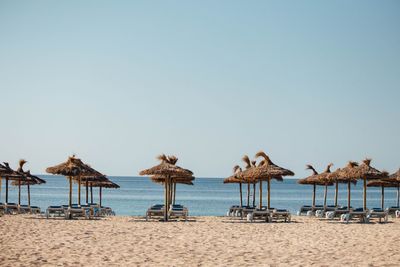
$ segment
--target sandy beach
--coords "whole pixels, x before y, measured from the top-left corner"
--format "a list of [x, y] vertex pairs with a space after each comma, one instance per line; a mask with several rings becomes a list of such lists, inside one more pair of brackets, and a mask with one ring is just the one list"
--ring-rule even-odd
[[398, 266], [400, 259], [400, 220], [391, 219], [387, 224], [372, 223], [368, 224], [352, 223], [346, 225], [339, 222], [331, 222], [294, 216], [292, 223], [249, 223], [235, 219], [220, 217], [193, 217], [187, 222], [147, 222], [140, 217], [115, 217], [98, 220], [63, 220], [53, 219], [47, 220], [33, 215], [18, 215], [0, 217], [0, 261], [2, 266], [163, 266], [305, 266], [313, 265], [318, 266]]

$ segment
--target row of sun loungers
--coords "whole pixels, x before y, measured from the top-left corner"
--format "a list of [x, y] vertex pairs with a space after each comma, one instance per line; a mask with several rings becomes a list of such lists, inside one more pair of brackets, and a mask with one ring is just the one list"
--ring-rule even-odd
[[[170, 205], [170, 210], [169, 208], [168, 214], [169, 218], [173, 218], [178, 219], [183, 218], [186, 222], [188, 215], [189, 217], [189, 213], [187, 208], [181, 205], [177, 204], [173, 205]], [[150, 207], [146, 212], [146, 220], [150, 219], [155, 218], [159, 219], [164, 217], [165, 207], [164, 205], [160, 204], [155, 204]]]
[[40, 213], [40, 208], [36, 206], [22, 205], [20, 205], [16, 203], [0, 203], [0, 213], [7, 214], [21, 214], [28, 213], [35, 214]]
[[285, 222], [291, 222], [291, 215], [289, 211], [285, 209], [279, 209], [263, 207], [261, 208], [245, 206], [244, 207], [236, 206], [231, 206], [228, 211], [227, 216], [232, 217], [240, 217], [241, 219], [246, 218], [250, 223], [257, 220], [261, 221], [270, 222], [281, 220]]
[[311, 216], [315, 215], [317, 217], [329, 219], [340, 218], [341, 221], [347, 223], [353, 219], [359, 219], [360, 222], [367, 223], [372, 219], [379, 219], [379, 222], [387, 222], [388, 218], [390, 215], [394, 217], [398, 213], [400, 217], [400, 207], [391, 207], [384, 210], [378, 208], [374, 208], [369, 210], [365, 210], [362, 208], [353, 209], [352, 207], [319, 206], [317, 205], [313, 207], [311, 206], [302, 206], [299, 211], [297, 215], [304, 215]]
[[68, 205], [54, 206], [49, 206], [46, 211], [46, 218], [55, 217], [64, 217], [65, 219], [80, 218], [90, 219], [98, 217], [111, 216], [115, 215], [111, 208], [107, 207], [101, 207], [97, 204], [93, 203], [94, 204], [82, 205], [73, 204], [70, 208]]

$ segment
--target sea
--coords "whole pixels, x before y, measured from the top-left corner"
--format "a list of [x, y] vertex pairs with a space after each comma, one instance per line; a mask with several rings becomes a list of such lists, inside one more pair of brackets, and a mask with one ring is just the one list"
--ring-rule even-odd
[[[190, 214], [196, 216], [224, 216], [231, 205], [238, 205], [240, 201], [239, 184], [223, 184], [223, 178], [196, 178], [193, 185], [177, 185], [176, 202], [188, 207]], [[163, 203], [164, 195], [164, 186], [154, 183], [147, 177], [108, 177], [114, 182], [120, 185], [120, 189], [109, 189], [103, 188], [102, 197], [102, 205], [111, 207], [119, 215], [144, 215], [147, 208], [153, 204]], [[271, 207], [287, 209], [295, 214], [302, 205], [311, 205], [312, 199], [312, 186], [298, 184], [296, 179], [286, 179], [282, 182], [272, 181], [271, 186]], [[31, 186], [31, 205], [39, 206], [43, 210], [52, 205], [68, 204], [69, 181], [63, 176], [37, 175], [47, 182], [44, 184]], [[367, 205], [371, 208], [381, 206], [381, 188], [367, 188]], [[351, 206], [356, 207], [362, 207], [362, 180], [356, 185], [352, 184], [351, 193]], [[397, 190], [393, 188], [385, 188], [385, 206], [392, 206], [396, 205]], [[342, 205], [347, 205], [347, 185], [342, 183], [339, 187], [338, 203]], [[9, 202], [18, 202], [18, 187], [9, 184]], [[317, 187], [316, 204], [323, 204], [324, 186]], [[327, 205], [333, 204], [334, 198], [334, 186], [328, 188]], [[22, 186], [21, 199], [21, 204], [27, 204], [27, 191], [26, 186]], [[93, 188], [93, 194], [94, 202], [99, 203], [99, 193], [98, 188]], [[3, 179], [0, 202], [5, 202], [5, 182]], [[77, 203], [77, 185], [73, 184], [73, 203]], [[243, 185], [243, 203], [246, 204], [247, 185]], [[263, 183], [263, 204], [266, 204], [266, 183]], [[81, 188], [81, 203], [85, 203], [85, 187]], [[256, 192], [256, 203], [258, 203], [259, 193], [257, 185]]]

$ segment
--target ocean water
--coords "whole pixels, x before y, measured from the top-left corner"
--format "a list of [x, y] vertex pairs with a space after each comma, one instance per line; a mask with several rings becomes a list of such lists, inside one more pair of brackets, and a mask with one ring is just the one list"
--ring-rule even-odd
[[[193, 186], [185, 185], [177, 185], [176, 202], [188, 207], [191, 215], [208, 215], [216, 216], [225, 215], [228, 208], [232, 205], [239, 204], [239, 184], [223, 184], [223, 178], [196, 178]], [[163, 203], [164, 193], [164, 187], [159, 184], [155, 184], [145, 177], [110, 177], [110, 179], [120, 185], [120, 189], [103, 189], [102, 204], [113, 208], [118, 215], [144, 215], [150, 204]], [[282, 182], [273, 181], [271, 185], [271, 206], [277, 208], [285, 208], [295, 213], [302, 204], [310, 205], [312, 197], [312, 186], [306, 185], [299, 185], [295, 179], [287, 179]], [[37, 205], [44, 210], [50, 205], [68, 204], [68, 196], [69, 184], [67, 179], [61, 176], [38, 175], [46, 180], [46, 184], [31, 186], [31, 205]], [[368, 207], [380, 207], [381, 188], [367, 188], [367, 201]], [[352, 207], [362, 207], [362, 182], [359, 182], [356, 186], [352, 185]], [[388, 188], [385, 191], [385, 206], [391, 206], [396, 205], [396, 189]], [[347, 205], [347, 185], [339, 185], [339, 204]], [[9, 202], [18, 202], [18, 187], [9, 184]], [[323, 204], [323, 187], [317, 187], [316, 204]], [[328, 187], [328, 204], [333, 204], [334, 194], [334, 187]], [[27, 204], [27, 192], [26, 187], [22, 186], [21, 204]], [[5, 202], [5, 180], [2, 181], [1, 202]], [[77, 184], [73, 185], [73, 202], [77, 203]], [[263, 204], [266, 204], [266, 183], [263, 183]], [[94, 202], [98, 202], [98, 188], [93, 188]], [[81, 203], [85, 203], [85, 188], [82, 187]], [[247, 187], [243, 185], [243, 196], [245, 204]], [[256, 204], [259, 198], [257, 185], [256, 194]]]

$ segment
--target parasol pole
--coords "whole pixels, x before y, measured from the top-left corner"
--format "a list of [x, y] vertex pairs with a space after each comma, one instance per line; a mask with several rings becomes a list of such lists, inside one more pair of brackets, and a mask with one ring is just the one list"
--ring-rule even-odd
[[102, 186], [100, 186], [99, 189], [99, 204], [101, 208], [102, 205]]
[[93, 186], [91, 182], [90, 184], [90, 195], [91, 205], [93, 202]]
[[241, 208], [243, 204], [242, 195], [242, 182], [239, 182], [239, 186], [240, 196], [240, 206]]
[[176, 195], [176, 185], [178, 184], [174, 183], [174, 188], [173, 201], [174, 206], [175, 205]]
[[315, 203], [316, 191], [316, 185], [314, 182], [313, 187], [313, 192], [312, 203], [312, 207], [315, 207]]
[[78, 205], [81, 205], [81, 177], [79, 174], [78, 179]]
[[381, 189], [381, 208], [383, 211], [384, 207], [384, 187], [382, 184]]
[[253, 186], [253, 207], [255, 207], [256, 192], [256, 184], [254, 181]]
[[260, 178], [259, 191], [259, 208], [262, 209], [262, 181]]
[[88, 204], [88, 186], [89, 188], [88, 184], [88, 180], [86, 179], [85, 183], [86, 187], [86, 204]]
[[28, 206], [30, 207], [31, 202], [30, 201], [30, 186], [29, 182], [27, 186], [28, 196]]
[[352, 181], [348, 180], [348, 191], [347, 189], [348, 193], [348, 210], [350, 210], [351, 204], [351, 182]]
[[335, 188], [335, 203], [334, 204], [336, 208], [338, 204], [338, 181], [336, 181]]
[[367, 207], [367, 202], [366, 195], [367, 191], [366, 178], [364, 175], [363, 182], [363, 210], [366, 211]]
[[5, 203], [8, 203], [8, 177], [6, 177], [6, 197], [5, 195], [6, 199], [5, 197]]
[[328, 188], [327, 184], [325, 184], [324, 195], [324, 208], [326, 208], [327, 193], [327, 186]]
[[72, 205], [72, 178], [73, 177], [69, 176], [69, 207], [73, 206]]
[[268, 193], [267, 191], [268, 206], [267, 207], [269, 211], [270, 207], [270, 178], [268, 175], [267, 185], [267, 189]]
[[247, 206], [249, 206], [250, 202], [250, 183], [248, 180], [247, 186], [248, 184], [247, 193]]
[[21, 203], [21, 179], [18, 179], [18, 205], [22, 204]]

